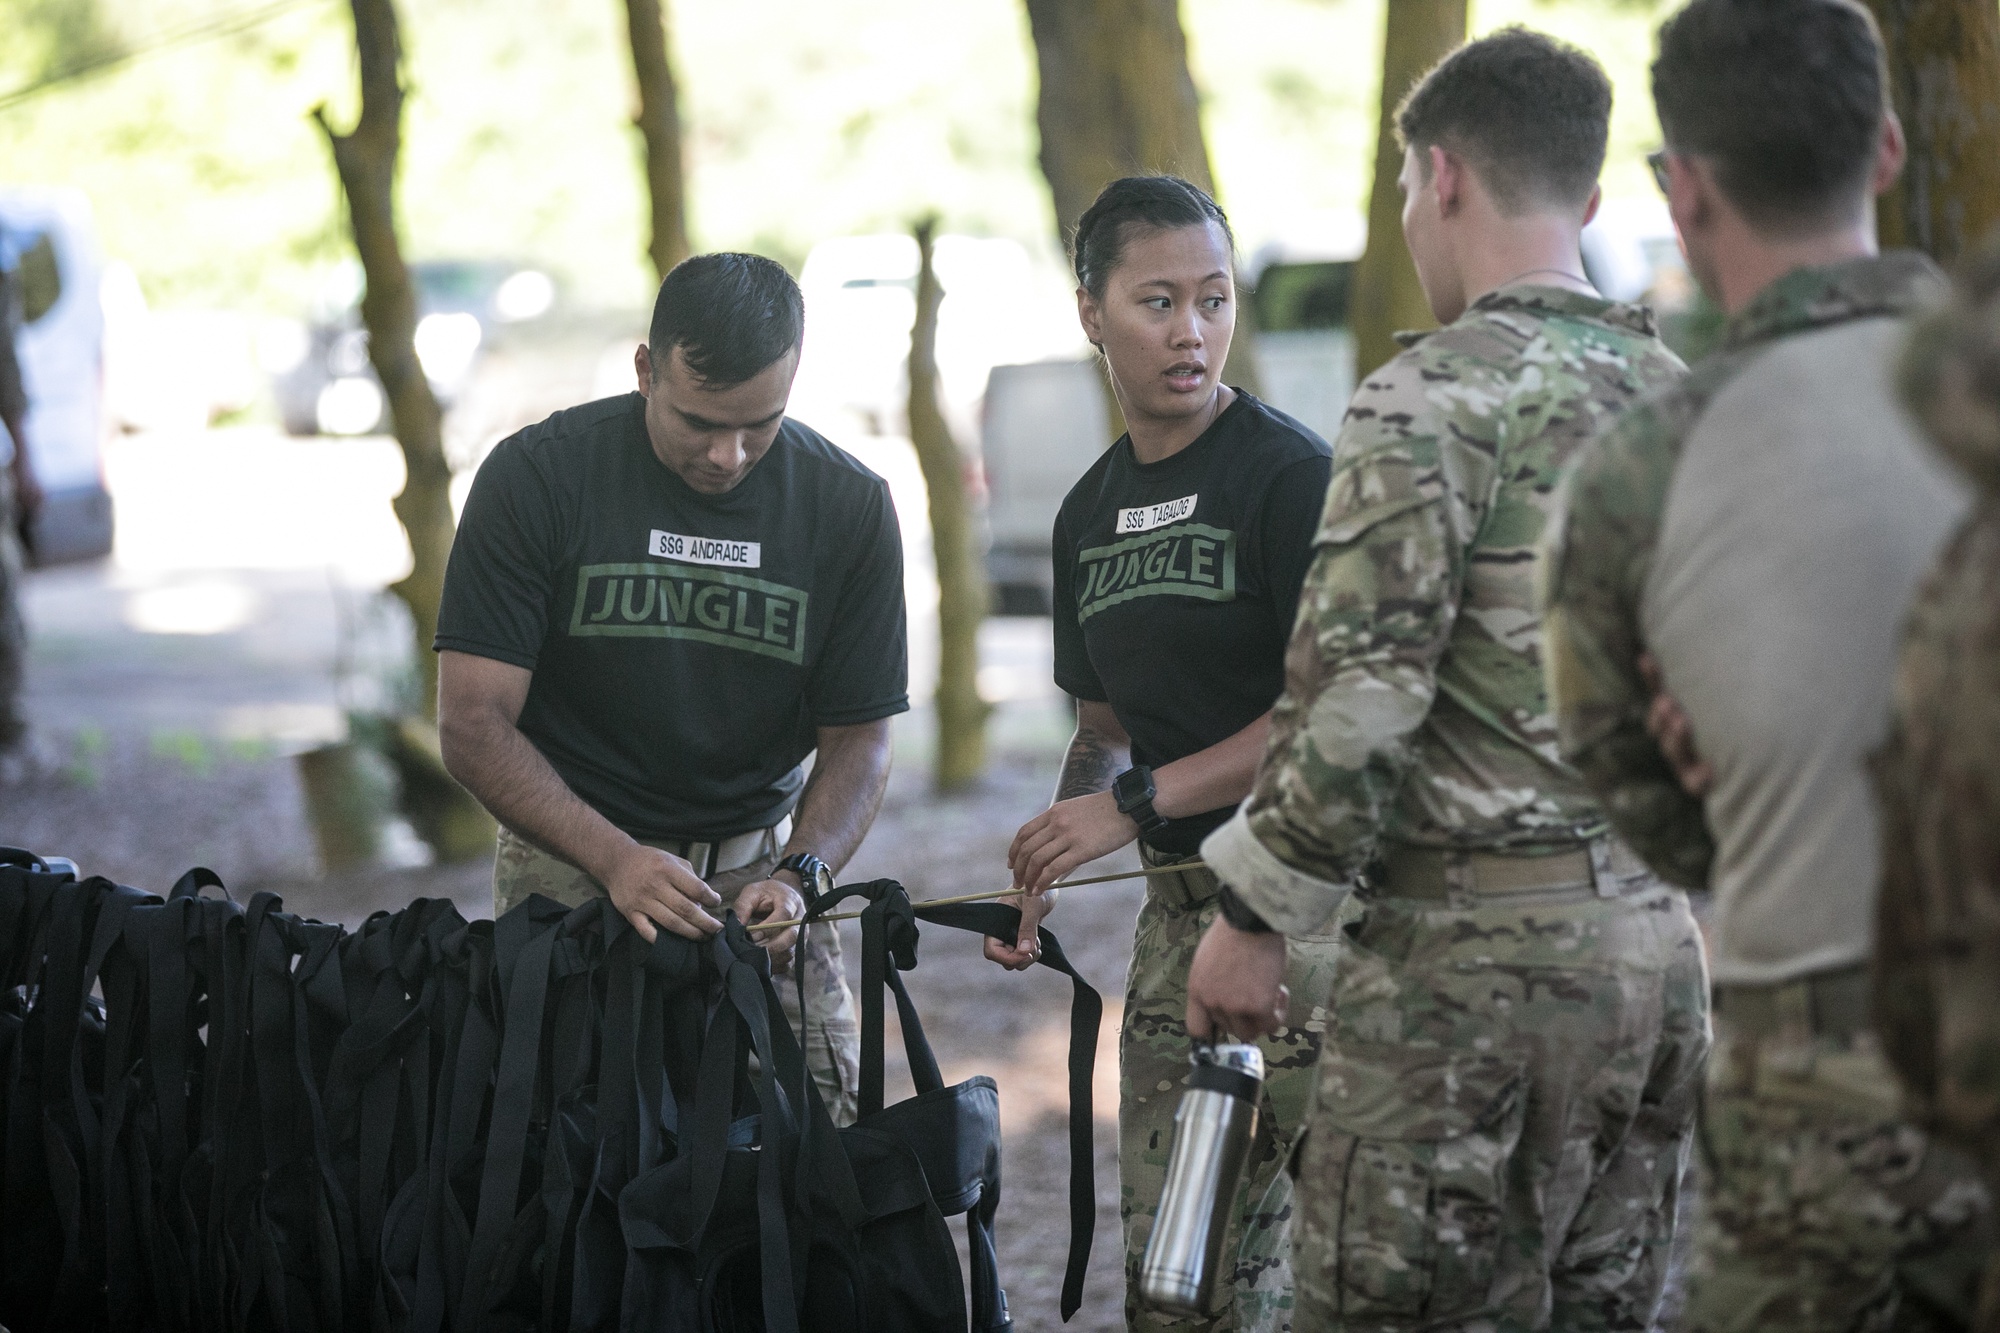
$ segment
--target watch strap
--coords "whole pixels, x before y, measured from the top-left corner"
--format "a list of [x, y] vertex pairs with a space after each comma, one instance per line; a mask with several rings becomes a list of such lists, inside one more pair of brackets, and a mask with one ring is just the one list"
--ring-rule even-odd
[[1150, 766], [1135, 765], [1119, 775], [1114, 781], [1113, 788], [1114, 799], [1120, 812], [1133, 819], [1142, 835], [1166, 826], [1168, 822], [1152, 805], [1156, 791]]
[[774, 869], [773, 873], [780, 870], [788, 870], [798, 875], [808, 908], [814, 906], [821, 894], [821, 877], [831, 878], [830, 869], [820, 858], [809, 852], [799, 852], [783, 858]]
[[1229, 885], [1225, 883], [1220, 886], [1218, 902], [1221, 917], [1237, 930], [1257, 934], [1272, 933], [1274, 928], [1251, 907], [1240, 899]]

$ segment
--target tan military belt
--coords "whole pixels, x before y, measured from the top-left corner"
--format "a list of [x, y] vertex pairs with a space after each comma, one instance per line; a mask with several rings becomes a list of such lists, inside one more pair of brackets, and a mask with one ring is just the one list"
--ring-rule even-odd
[[1566, 850], [1537, 854], [1508, 854], [1486, 851], [1435, 848], [1406, 844], [1390, 844], [1369, 879], [1370, 890], [1378, 896], [1441, 901], [1464, 896], [1488, 896], [1587, 890], [1600, 897], [1615, 897], [1653, 878], [1643, 861], [1620, 841], [1609, 836], [1584, 844], [1570, 844]]
[[1787, 1033], [1842, 1038], [1855, 1035], [1869, 1028], [1871, 991], [1869, 971], [1865, 963], [1818, 972], [1790, 981], [1770, 985], [1718, 984], [1714, 989], [1714, 1014], [1735, 1035], [1757, 1039]]
[[[1198, 909], [1219, 896], [1220, 882], [1214, 874], [1204, 867], [1195, 867], [1176, 874], [1155, 875], [1148, 878], [1146, 887], [1149, 895], [1168, 906], [1183, 911]], [[1140, 847], [1142, 864], [1149, 867], [1164, 866], [1198, 858], [1194, 855], [1159, 851], [1141, 842]]]
[[776, 849], [782, 849], [789, 837], [792, 821], [788, 815], [772, 828], [754, 830], [716, 842], [668, 839], [647, 843], [687, 860], [697, 875], [706, 880], [718, 874], [752, 865]]

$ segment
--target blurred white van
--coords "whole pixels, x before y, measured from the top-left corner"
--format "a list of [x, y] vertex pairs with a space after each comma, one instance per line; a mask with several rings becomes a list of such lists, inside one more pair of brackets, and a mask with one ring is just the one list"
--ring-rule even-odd
[[103, 406], [104, 321], [100, 295], [101, 267], [88, 200], [76, 190], [0, 187], [0, 267], [18, 272], [27, 319], [15, 342], [29, 402], [27, 424], [30, 464], [46, 498], [29, 535], [33, 558], [40, 566], [107, 555], [113, 543], [113, 512], [101, 465], [106, 421]]

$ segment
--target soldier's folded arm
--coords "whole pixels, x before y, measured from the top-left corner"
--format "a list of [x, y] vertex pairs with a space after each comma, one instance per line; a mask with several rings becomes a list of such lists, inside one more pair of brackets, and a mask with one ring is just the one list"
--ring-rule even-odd
[[1207, 838], [1202, 852], [1237, 903], [1288, 936], [1318, 933], [1340, 907], [1373, 855], [1378, 828], [1409, 768], [1409, 740], [1429, 712], [1437, 688], [1436, 671], [1455, 622], [1463, 578], [1464, 548], [1451, 507], [1435, 436], [1414, 436], [1342, 460], [1339, 453], [1289, 649], [1285, 690], [1274, 710], [1268, 746], [1251, 795], [1236, 815]]
[[1702, 800], [1688, 793], [1645, 724], [1653, 694], [1639, 663], [1646, 649], [1637, 611], [1658, 535], [1662, 496], [1672, 470], [1659, 464], [1665, 453], [1643, 447], [1651, 433], [1665, 428], [1658, 405], [1642, 403], [1581, 451], [1565, 477], [1566, 500], [1544, 539], [1542, 599], [1545, 675], [1562, 757], [1582, 774], [1620, 836], [1666, 881], [1688, 888], [1706, 888], [1714, 850]]

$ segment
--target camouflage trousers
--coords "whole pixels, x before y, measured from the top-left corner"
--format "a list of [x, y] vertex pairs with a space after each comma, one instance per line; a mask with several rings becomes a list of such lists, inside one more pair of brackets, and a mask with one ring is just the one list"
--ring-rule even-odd
[[[1864, 968], [1781, 986], [1720, 988], [1717, 995], [1716, 1048], [1708, 1073], [1701, 1132], [1702, 1200], [1684, 1329], [1694, 1333], [1871, 1333], [1963, 1329], [1972, 1318], [1981, 1270], [1995, 1238], [1989, 1198], [1974, 1163], [1900, 1118], [1897, 1081], [1867, 1023]], [[1851, 994], [1849, 1022], [1815, 1023], [1814, 997]]]
[[[1284, 1247], [1286, 1214], [1261, 1210], [1303, 1121], [1322, 1028], [1319, 1000], [1330, 987], [1334, 936], [1289, 940], [1287, 978], [1292, 1007], [1289, 1025], [1259, 1042], [1267, 1068], [1255, 1139], [1238, 1193], [1235, 1220], [1224, 1242], [1225, 1278], [1214, 1293], [1219, 1308], [1210, 1319], [1182, 1319], [1143, 1309], [1136, 1303], [1139, 1268], [1163, 1191], [1175, 1116], [1190, 1068], [1192, 1044], [1185, 1027], [1188, 973], [1195, 948], [1217, 914], [1218, 881], [1204, 869], [1151, 878], [1137, 921], [1121, 1026], [1119, 1128], [1120, 1207], [1125, 1243], [1127, 1324], [1134, 1330], [1236, 1330], [1245, 1306], [1289, 1310], [1291, 1285]], [[1141, 847], [1148, 865], [1168, 864], [1177, 859]]]
[[1366, 1331], [1649, 1330], [1669, 1271], [1709, 1032], [1704, 954], [1685, 895], [1645, 876], [1608, 898], [1587, 887], [1439, 901], [1369, 897], [1338, 954], [1314, 1099], [1296, 1166], [1292, 1248], [1296, 1329]]
[[[821, 923], [808, 927], [792, 966], [803, 969], [804, 1011], [799, 1008], [799, 985], [793, 977], [776, 978], [776, 989], [786, 1015], [804, 1051], [806, 1063], [836, 1124], [850, 1125], [856, 1117], [859, 1080], [859, 1031], [854, 1002], [845, 974], [837, 924]], [[533, 846], [503, 825], [499, 831], [494, 880], [494, 907], [496, 918], [534, 892], [575, 907], [606, 895], [606, 889], [585, 872]], [[747, 866], [714, 874], [708, 882], [728, 907], [742, 889], [771, 875], [779, 849], [774, 835], [758, 859]]]

